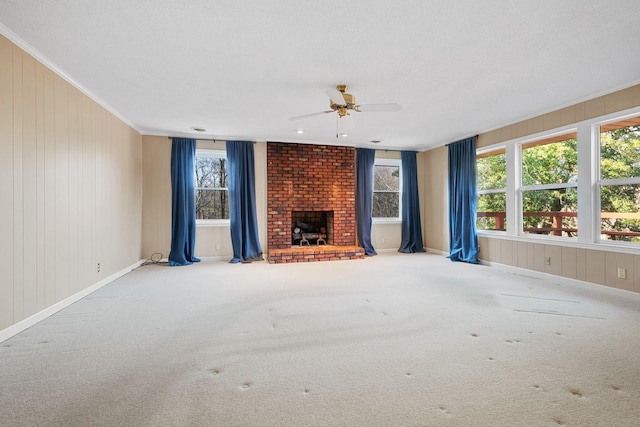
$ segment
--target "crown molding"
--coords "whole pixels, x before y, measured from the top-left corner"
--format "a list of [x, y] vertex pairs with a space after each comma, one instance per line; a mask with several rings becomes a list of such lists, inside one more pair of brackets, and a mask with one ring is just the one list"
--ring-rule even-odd
[[127, 125], [142, 135], [145, 132], [127, 118], [81, 84], [69, 75], [52, 61], [3, 24], [0, 22], [0, 34], [4, 36], [13, 43], [48, 68], [58, 75], [85, 95], [98, 104]]

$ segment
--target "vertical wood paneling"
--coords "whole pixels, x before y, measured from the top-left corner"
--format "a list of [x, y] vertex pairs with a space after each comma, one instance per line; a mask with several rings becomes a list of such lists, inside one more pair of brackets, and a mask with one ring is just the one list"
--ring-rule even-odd
[[54, 79], [55, 109], [54, 108], [55, 126], [54, 138], [55, 142], [55, 175], [56, 179], [55, 194], [55, 244], [56, 262], [59, 268], [56, 269], [56, 280], [55, 284], [56, 302], [61, 300], [69, 295], [69, 220], [68, 216], [69, 210], [69, 148], [68, 115], [68, 104], [67, 83], [60, 77], [56, 75]]
[[605, 252], [597, 250], [586, 250], [586, 269], [585, 280], [591, 282], [606, 285], [605, 271], [606, 272], [605, 256]]
[[38, 311], [45, 309], [45, 197], [45, 133], [44, 98], [44, 66], [36, 61], [36, 110], [37, 114], [36, 123], [37, 128], [36, 132], [37, 144], [36, 175], [37, 188], [36, 235], [37, 245], [35, 256], [37, 279], [36, 277], [37, 297], [36, 306]]
[[79, 256], [79, 233], [78, 229], [79, 213], [79, 175], [78, 170], [80, 166], [80, 159], [78, 153], [78, 92], [75, 88], [69, 87], [68, 94], [68, 129], [69, 151], [69, 203], [67, 216], [69, 221], [69, 292], [74, 293], [80, 290], [79, 269], [78, 254]]
[[0, 238], [0, 330], [5, 328], [74, 294], [107, 276], [96, 272], [96, 261], [102, 261], [110, 274], [120, 270], [140, 259], [142, 189], [141, 136], [4, 37], [0, 35], [0, 183]]
[[44, 130], [44, 187], [44, 214], [45, 218], [44, 229], [44, 298], [46, 307], [50, 306], [56, 302], [56, 271], [57, 267], [56, 260], [56, 244], [55, 240], [56, 224], [55, 210], [56, 202], [55, 191], [56, 187], [55, 158], [55, 120], [54, 113], [55, 109], [54, 94], [54, 73], [45, 67], [43, 75]]
[[131, 171], [131, 180], [137, 185], [130, 186], [131, 198], [132, 202], [127, 215], [129, 219], [128, 223], [129, 225], [128, 235], [130, 236], [140, 232], [140, 239], [136, 247], [130, 247], [138, 256], [142, 256], [142, 216], [143, 192], [142, 188], [143, 176], [143, 166], [137, 167], [135, 165], [142, 165], [142, 137], [136, 135], [135, 131], [126, 126], [127, 132], [127, 142], [139, 138], [140, 144], [127, 144], [129, 151], [128, 155], [130, 160], [129, 167]]
[[83, 249], [81, 252], [81, 268], [83, 272], [83, 281], [85, 285], [92, 284], [96, 277], [95, 258], [95, 242], [96, 238], [95, 225], [95, 116], [94, 107], [89, 99], [83, 97], [83, 119], [82, 134], [83, 146], [82, 191], [84, 196], [82, 204], [83, 244]]
[[22, 127], [23, 113], [22, 108], [23, 104], [22, 93], [23, 86], [22, 65], [22, 57], [21, 50], [14, 45], [13, 62], [13, 178], [13, 249], [14, 257], [13, 272], [14, 322], [24, 318], [24, 234], [23, 179], [23, 136]]
[[26, 54], [23, 59], [23, 65], [22, 69], [23, 81], [22, 95], [23, 99], [23, 114], [22, 118], [23, 136], [22, 170], [23, 174], [23, 237], [24, 241], [23, 252], [23, 316], [27, 317], [37, 312], [37, 271], [33, 264], [38, 262], [34, 256], [37, 252], [37, 236], [36, 232], [37, 218], [37, 128], [35, 60]]
[[13, 269], [14, 265], [13, 252], [14, 248], [13, 219], [13, 191], [14, 187], [13, 178], [13, 109], [13, 45], [5, 38], [0, 35], [0, 183], [0, 207], [0, 235], [3, 241], [0, 245], [0, 300], [0, 329], [4, 329], [14, 322]]
[[98, 278], [105, 277], [104, 273], [106, 266], [104, 258], [104, 248], [105, 220], [104, 214], [105, 204], [104, 200], [105, 194], [104, 163], [105, 154], [103, 138], [104, 138], [104, 116], [100, 107], [96, 107], [94, 112], [95, 116], [95, 155], [94, 159], [95, 187], [95, 201], [93, 214], [94, 218], [95, 237], [94, 246], [95, 251], [92, 263], [95, 266], [99, 261], [102, 266], [101, 272], [95, 276]]
[[154, 253], [158, 252], [167, 257], [170, 249], [171, 229], [171, 187], [170, 172], [171, 140], [165, 137], [145, 136], [143, 140], [143, 162], [144, 166], [143, 189], [144, 198], [143, 213], [143, 239], [142, 254], [143, 258], [149, 258]]
[[562, 273], [561, 271], [562, 276], [574, 279], [578, 278], [577, 277], [577, 252], [576, 248], [566, 247], [561, 247], [562, 255], [562, 266], [561, 264]]

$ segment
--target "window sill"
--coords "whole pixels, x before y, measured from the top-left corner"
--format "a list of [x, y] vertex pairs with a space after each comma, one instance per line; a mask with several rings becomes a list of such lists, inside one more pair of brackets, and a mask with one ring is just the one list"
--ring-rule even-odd
[[399, 224], [403, 223], [401, 218], [372, 218], [372, 224]]
[[224, 219], [226, 220], [196, 220], [196, 227], [229, 227], [230, 225], [230, 220]]

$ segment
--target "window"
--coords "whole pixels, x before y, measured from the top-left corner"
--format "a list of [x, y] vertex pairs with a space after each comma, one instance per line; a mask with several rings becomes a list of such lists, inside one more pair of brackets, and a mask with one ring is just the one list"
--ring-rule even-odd
[[[624, 247], [637, 252], [640, 245], [640, 106], [625, 111], [588, 119], [534, 136], [525, 136], [491, 146], [481, 147], [477, 152], [478, 186], [478, 213], [477, 228], [480, 233], [501, 229], [506, 236], [522, 238], [564, 239], [563, 245], [592, 245]], [[498, 222], [503, 214], [506, 219], [502, 228]]]
[[600, 240], [616, 240], [640, 243], [640, 116], [631, 118], [601, 125], [599, 143], [599, 170], [600, 228]]
[[374, 174], [373, 197], [372, 217], [379, 219], [387, 219], [400, 220], [401, 206], [401, 159], [375, 159]]
[[229, 220], [229, 207], [227, 181], [228, 168], [225, 151], [213, 150], [196, 150], [195, 167], [195, 182], [196, 192], [195, 196], [196, 212], [196, 220], [201, 223], [211, 220]]
[[521, 147], [521, 161], [522, 231], [526, 233], [570, 237], [577, 237], [578, 233], [577, 224], [577, 209], [578, 205], [577, 188], [578, 169], [577, 148], [577, 136], [575, 132], [524, 143]]
[[493, 230], [506, 231], [506, 158], [504, 146], [500, 149], [479, 153], [476, 158], [477, 166], [477, 183], [478, 189], [477, 212], [477, 230]]

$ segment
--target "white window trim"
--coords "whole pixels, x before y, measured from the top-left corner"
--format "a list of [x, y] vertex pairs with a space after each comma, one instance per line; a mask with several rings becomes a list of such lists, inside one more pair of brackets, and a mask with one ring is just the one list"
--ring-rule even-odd
[[[477, 190], [477, 196], [488, 194], [499, 194], [504, 193], [506, 199], [506, 210], [505, 221], [508, 228], [509, 221], [508, 196], [506, 196], [508, 193], [508, 173], [506, 179], [506, 184], [504, 188], [489, 189], [481, 190]], [[476, 150], [476, 160], [478, 155], [490, 153], [494, 151], [498, 151], [505, 150], [505, 167], [508, 168], [508, 151], [506, 146], [502, 143], [501, 144], [492, 146], [491, 148], [483, 147]], [[482, 234], [482, 233], [493, 234], [506, 234], [506, 230], [477, 229], [477, 233]]]
[[[230, 227], [230, 219], [196, 219], [196, 227]], [[196, 149], [195, 157], [205, 157], [221, 159], [220, 158], [227, 159], [226, 150], [204, 149]], [[228, 187], [226, 188], [208, 188], [214, 190], [226, 189], [228, 192]], [[196, 187], [196, 191], [201, 188]]]
[[375, 158], [374, 166], [397, 166], [399, 170], [399, 217], [372, 217], [372, 224], [397, 224], [402, 222], [402, 192], [403, 190], [402, 185], [403, 179], [402, 164], [401, 159], [381, 158]]
[[[582, 232], [579, 232], [577, 237], [542, 235], [532, 233], [528, 233], [523, 230], [523, 192], [529, 191], [551, 190], [565, 188], [578, 188], [578, 183], [574, 182], [547, 184], [531, 185], [522, 185], [522, 155], [523, 145], [540, 140], [554, 137], [569, 133], [577, 133], [578, 130], [575, 124], [556, 129], [539, 133], [533, 136], [529, 136], [514, 143], [514, 147], [517, 162], [512, 167], [516, 169], [517, 180], [515, 183], [515, 192], [517, 208], [514, 213], [517, 220], [516, 228], [511, 231], [520, 237], [528, 237], [533, 235], [536, 239], [549, 240], [577, 240]], [[578, 167], [581, 166], [578, 159]], [[578, 140], [577, 148], [580, 145]], [[580, 198], [580, 193], [577, 197]]]
[[611, 240], [603, 240], [601, 237], [601, 203], [600, 190], [602, 186], [622, 185], [633, 184], [640, 184], [640, 177], [636, 177], [612, 179], [601, 179], [600, 176], [600, 135], [601, 137], [600, 126], [630, 118], [637, 117], [640, 113], [640, 107], [628, 110], [626, 114], [616, 113], [601, 117], [590, 126], [592, 131], [594, 166], [593, 175], [593, 182], [594, 182], [592, 195], [594, 208], [593, 213], [592, 232], [594, 233], [592, 238], [597, 244], [625, 248], [631, 247], [636, 248], [640, 248], [640, 244], [628, 242]]
[[[608, 250], [631, 254], [640, 254], [640, 244], [600, 239], [599, 172], [599, 126], [640, 115], [640, 106], [596, 117], [556, 128], [482, 147], [482, 151], [493, 151], [505, 146], [507, 157], [507, 233], [499, 233], [488, 230], [477, 230], [478, 234], [489, 237], [502, 238], [520, 242], [551, 243], [559, 246], [598, 250]], [[578, 176], [578, 225], [579, 231], [578, 238], [518, 234], [522, 228], [521, 203], [520, 191], [521, 187], [521, 168], [516, 165], [521, 164], [521, 153], [519, 145], [577, 130], [578, 148], [578, 167], [580, 172]]]

